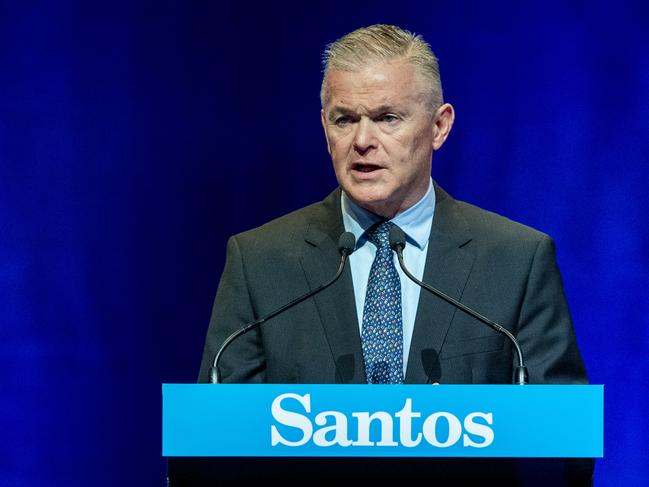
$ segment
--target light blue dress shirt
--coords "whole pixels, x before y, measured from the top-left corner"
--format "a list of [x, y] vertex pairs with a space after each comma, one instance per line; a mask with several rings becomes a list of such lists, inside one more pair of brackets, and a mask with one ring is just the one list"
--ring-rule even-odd
[[[359, 327], [362, 328], [362, 318], [370, 269], [376, 255], [376, 247], [364, 232], [382, 218], [356, 205], [343, 191], [341, 197], [342, 216], [345, 230], [353, 233], [356, 238], [356, 249], [349, 259], [352, 276]], [[406, 246], [403, 253], [406, 266], [413, 275], [421, 280], [424, 272], [428, 243], [433, 221], [436, 198], [431, 178], [426, 194], [414, 205], [390, 220], [406, 233]], [[405, 377], [409, 352], [421, 288], [413, 282], [402, 272], [394, 252], [394, 262], [400, 277], [402, 298], [403, 348], [404, 357], [403, 364]]]

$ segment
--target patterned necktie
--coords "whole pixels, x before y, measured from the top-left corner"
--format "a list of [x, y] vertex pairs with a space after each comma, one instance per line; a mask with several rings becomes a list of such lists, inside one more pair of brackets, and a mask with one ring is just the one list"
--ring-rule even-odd
[[403, 343], [401, 289], [399, 276], [394, 265], [393, 253], [389, 246], [389, 229], [395, 225], [387, 221], [374, 226], [368, 231], [369, 237], [377, 246], [376, 256], [371, 267], [364, 306], [361, 339], [367, 380], [369, 384], [403, 383]]

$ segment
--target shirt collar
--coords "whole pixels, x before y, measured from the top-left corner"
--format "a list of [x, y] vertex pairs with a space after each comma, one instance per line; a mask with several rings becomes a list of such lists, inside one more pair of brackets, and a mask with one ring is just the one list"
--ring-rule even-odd
[[[407, 241], [422, 250], [426, 247], [431, 231], [436, 199], [432, 179], [430, 179], [428, 190], [424, 196], [413, 206], [395, 216], [390, 221], [401, 228], [406, 235]], [[341, 205], [343, 221], [345, 230], [354, 234], [357, 242], [356, 247], [361, 247], [367, 239], [366, 232], [372, 225], [382, 220], [382, 218], [362, 208], [356, 204], [342, 190], [341, 195]]]

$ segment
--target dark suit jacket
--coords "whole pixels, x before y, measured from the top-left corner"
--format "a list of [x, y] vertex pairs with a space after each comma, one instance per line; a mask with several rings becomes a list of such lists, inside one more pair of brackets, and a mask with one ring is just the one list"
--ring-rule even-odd
[[[525, 356], [531, 383], [587, 383], [586, 373], [576, 342], [550, 237], [502, 217], [453, 199], [435, 184], [436, 206], [423, 280], [506, 327], [517, 336]], [[339, 188], [323, 201], [284, 216], [261, 227], [230, 238], [227, 258], [207, 335], [199, 382], [205, 382], [216, 351], [230, 333], [326, 282], [335, 274], [340, 258], [336, 245], [343, 228]], [[222, 357], [221, 368], [223, 382], [326, 383], [366, 383], [351, 273], [348, 266], [340, 280], [325, 291], [272, 319], [233, 342]], [[407, 383], [511, 383], [516, 357], [511, 345], [503, 336], [422, 289], [420, 296], [405, 379]], [[379, 483], [393, 477], [395, 481], [428, 479], [440, 485], [471, 485], [487, 481], [500, 485], [591, 485], [593, 460], [425, 459], [362, 460], [338, 465], [316, 459], [290, 467], [292, 473], [304, 471], [321, 478], [376, 479]], [[253, 478], [266, 479], [271, 474], [266, 465], [247, 468]], [[279, 476], [284, 482], [286, 469]]]
[[[587, 377], [576, 343], [559, 272], [556, 265], [552, 240], [546, 235], [497, 215], [455, 200], [435, 184], [437, 202], [430, 238], [423, 280], [504, 326], [517, 336], [526, 359], [531, 383], [587, 383]], [[339, 188], [323, 201], [294, 212], [253, 230], [234, 236], [229, 240], [226, 264], [215, 301], [198, 381], [205, 382], [215, 353], [226, 337], [241, 326], [267, 314], [330, 279], [334, 274], [340, 259], [336, 244], [343, 230]], [[235, 341], [222, 357], [221, 370], [224, 382], [323, 383], [366, 383], [351, 273], [348, 267], [339, 281], [321, 293], [269, 321]], [[511, 383], [516, 353], [505, 337], [422, 289], [420, 296], [405, 379], [406, 383]]]

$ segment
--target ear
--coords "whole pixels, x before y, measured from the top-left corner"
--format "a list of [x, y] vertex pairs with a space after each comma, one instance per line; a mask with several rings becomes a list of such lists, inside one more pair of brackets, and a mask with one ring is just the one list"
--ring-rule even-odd
[[328, 136], [326, 123], [325, 120], [325, 116], [324, 109], [322, 109], [320, 114], [321, 122], [324, 131], [327, 147], [328, 154], [331, 155], [331, 149]]
[[454, 123], [455, 115], [454, 109], [452, 105], [448, 103], [446, 103], [439, 107], [434, 116], [433, 123], [433, 135], [432, 146], [434, 151], [439, 150], [444, 143], [448, 136]]

